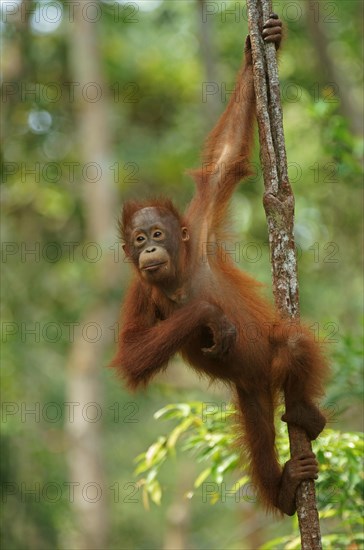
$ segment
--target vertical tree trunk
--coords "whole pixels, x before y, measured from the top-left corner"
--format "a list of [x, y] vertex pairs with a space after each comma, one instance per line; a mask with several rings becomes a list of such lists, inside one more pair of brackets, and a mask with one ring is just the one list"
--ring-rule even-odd
[[[294, 198], [288, 177], [278, 73], [275, 48], [273, 44], [264, 44], [261, 36], [262, 26], [272, 12], [271, 0], [247, 0], [249, 21], [249, 29], [253, 52], [254, 82], [257, 101], [257, 115], [261, 148], [260, 152], [264, 178], [265, 191], [263, 201], [267, 219], [272, 267], [273, 288], [276, 305], [282, 316], [299, 319], [299, 297], [294, 236]], [[314, 481], [309, 480], [301, 483], [297, 491], [296, 502], [303, 550], [321, 550], [321, 538], [318, 514], [316, 506]], [[311, 451], [311, 444], [305, 432], [296, 426], [288, 425], [291, 455], [294, 456], [303, 451], [307, 452]]]
[[213, 22], [210, 17], [207, 16], [207, 5], [206, 0], [196, 0], [199, 28], [199, 38], [201, 55], [201, 59], [204, 71], [204, 80], [203, 85], [207, 85], [216, 88], [216, 93], [211, 93], [207, 99], [207, 107], [208, 119], [206, 122], [206, 127], [209, 128], [213, 124], [217, 117], [219, 112], [219, 104], [221, 100], [220, 86], [218, 84], [218, 79], [216, 67], [217, 65], [216, 60], [215, 49], [212, 36]]
[[[90, 291], [91, 295], [90, 304], [79, 322], [68, 361], [68, 402], [79, 404], [74, 407], [74, 421], [68, 423], [67, 429], [70, 442], [68, 454], [70, 481], [76, 483], [73, 502], [78, 532], [69, 543], [69, 548], [106, 549], [109, 528], [107, 499], [104, 476], [101, 429], [103, 402], [101, 373], [105, 363], [103, 353], [110, 339], [111, 331], [107, 328], [113, 324], [113, 311], [107, 300], [110, 289], [116, 285], [117, 270], [113, 264], [113, 256], [108, 251], [108, 246], [115, 241], [115, 191], [109, 167], [111, 146], [110, 139], [108, 97], [101, 70], [97, 32], [98, 25], [87, 21], [82, 15], [82, 3], [74, 0], [74, 21], [70, 23], [69, 50], [72, 75], [75, 86], [75, 104], [77, 122], [79, 159], [83, 169], [88, 164], [90, 172], [88, 178], [79, 182], [84, 213], [86, 241], [96, 243], [97, 249], [103, 252], [99, 261], [89, 264], [95, 275]], [[101, 95], [97, 101], [92, 101], [97, 94]], [[90, 333], [84, 332], [88, 326]]]
[[184, 496], [191, 486], [193, 475], [193, 467], [188, 464], [181, 464], [177, 488], [172, 502], [167, 509], [166, 516], [167, 521], [163, 544], [163, 550], [179, 550], [189, 548], [189, 532], [191, 516], [191, 501]]
[[[352, 132], [358, 135], [363, 135], [363, 114], [362, 103], [359, 103], [356, 96], [353, 92], [352, 79], [350, 72], [344, 63], [339, 63], [329, 51], [328, 45], [330, 43], [327, 37], [326, 25], [322, 14], [325, 6], [322, 6], [314, 0], [307, 0], [307, 27], [310, 33], [317, 55], [318, 66], [322, 76], [326, 80], [325, 84], [334, 86], [334, 92], [338, 97], [340, 112], [347, 118]], [[339, 18], [335, 25], [340, 25]], [[342, 47], [338, 43], [336, 49]], [[318, 12], [321, 8], [322, 12]]]

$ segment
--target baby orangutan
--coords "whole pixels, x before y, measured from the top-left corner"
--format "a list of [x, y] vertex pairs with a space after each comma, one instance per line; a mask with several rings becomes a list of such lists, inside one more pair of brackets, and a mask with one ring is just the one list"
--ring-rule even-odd
[[[238, 182], [249, 173], [249, 159], [252, 146], [255, 100], [250, 42], [248, 37], [245, 50], [245, 62], [238, 76], [236, 87], [225, 111], [207, 139], [202, 167], [192, 173], [196, 183], [196, 194], [183, 217], [168, 199], [139, 202], [129, 202], [124, 205], [120, 226], [125, 252], [134, 265], [136, 275], [126, 297], [123, 309], [123, 324], [119, 337], [119, 347], [113, 363], [131, 389], [146, 385], [154, 375], [166, 367], [170, 358], [178, 351], [195, 370], [229, 383], [236, 394], [237, 405], [241, 413], [242, 439], [249, 452], [251, 476], [266, 507], [292, 515], [295, 511], [295, 493], [300, 481], [317, 477], [318, 467], [314, 454], [308, 453], [290, 459], [282, 470], [277, 460], [275, 445], [274, 411], [278, 393], [284, 391], [286, 408], [283, 420], [302, 427], [311, 439], [315, 439], [324, 428], [325, 418], [314, 402], [322, 395], [327, 366], [319, 348], [307, 328], [280, 318], [274, 309], [259, 293], [259, 283], [237, 268], [218, 243], [224, 242], [229, 201]], [[273, 14], [263, 27], [263, 39], [279, 46], [281, 39], [281, 21]]]

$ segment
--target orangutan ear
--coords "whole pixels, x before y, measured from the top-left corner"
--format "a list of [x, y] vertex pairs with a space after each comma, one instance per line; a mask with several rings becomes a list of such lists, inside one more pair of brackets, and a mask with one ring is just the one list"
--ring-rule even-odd
[[190, 237], [187, 227], [183, 227], [181, 228], [182, 236], [182, 241], [187, 241], [191, 238]]

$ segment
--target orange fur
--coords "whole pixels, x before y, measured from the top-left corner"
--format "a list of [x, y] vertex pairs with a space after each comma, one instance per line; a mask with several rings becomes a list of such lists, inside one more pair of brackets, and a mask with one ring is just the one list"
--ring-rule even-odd
[[[196, 181], [197, 191], [183, 220], [171, 202], [165, 199], [145, 202], [126, 203], [121, 224], [121, 233], [128, 246], [129, 227], [135, 213], [146, 206], [154, 206], [159, 213], [167, 211], [181, 225], [187, 225], [191, 240], [178, 242], [178, 289], [172, 294], [161, 284], [150, 284], [142, 277], [136, 264], [136, 277], [127, 295], [122, 312], [123, 325], [120, 334], [118, 351], [113, 363], [131, 390], [148, 383], [155, 374], [166, 367], [172, 355], [179, 351], [192, 367], [212, 378], [224, 380], [234, 389], [241, 414], [241, 441], [248, 448], [252, 478], [266, 507], [271, 509], [278, 505], [282, 474], [275, 448], [274, 410], [279, 392], [284, 392], [286, 401], [286, 419], [303, 427], [311, 438], [315, 438], [324, 426], [324, 419], [314, 401], [322, 395], [327, 366], [319, 347], [307, 329], [280, 319], [270, 304], [260, 296], [258, 282], [239, 270], [221, 251], [221, 242], [224, 238], [229, 200], [238, 181], [249, 173], [249, 157], [252, 145], [254, 115], [255, 111], [252, 67], [249, 55], [245, 67], [240, 71], [236, 87], [227, 108], [207, 140], [201, 168], [192, 173]], [[229, 343], [227, 352], [214, 355], [203, 352], [201, 348], [210, 348], [215, 343]], [[291, 510], [293, 505], [289, 502], [285, 509]]]

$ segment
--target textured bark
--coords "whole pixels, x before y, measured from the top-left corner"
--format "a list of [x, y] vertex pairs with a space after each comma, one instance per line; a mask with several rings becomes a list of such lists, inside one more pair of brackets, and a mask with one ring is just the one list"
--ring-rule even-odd
[[[255, 90], [257, 101], [257, 114], [260, 144], [260, 157], [263, 170], [265, 190], [263, 201], [267, 219], [272, 269], [273, 289], [276, 305], [282, 316], [299, 319], [299, 295], [294, 235], [294, 198], [288, 177], [277, 61], [274, 44], [265, 44], [261, 36], [262, 26], [272, 12], [272, 4], [270, 0], [247, 0], [249, 23], [249, 30], [252, 44]], [[316, 503], [314, 482], [310, 480], [301, 483], [297, 491], [296, 501], [301, 537], [301, 546], [303, 550], [316, 550], [322, 548], [319, 521]], [[311, 451], [311, 444], [305, 432], [296, 426], [288, 425], [291, 455]]]

